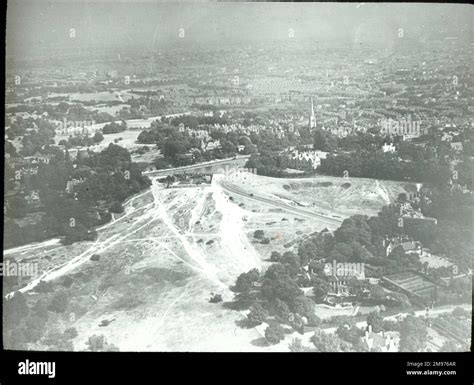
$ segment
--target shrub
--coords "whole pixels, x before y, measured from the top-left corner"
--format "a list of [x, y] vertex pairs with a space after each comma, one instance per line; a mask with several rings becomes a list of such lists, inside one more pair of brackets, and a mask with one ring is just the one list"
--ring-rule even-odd
[[297, 338], [294, 338], [289, 345], [289, 348], [291, 352], [306, 352], [311, 350], [309, 348], [302, 345], [302, 343], [301, 339]]
[[256, 303], [255, 303], [250, 307], [250, 312], [247, 317], [251, 325], [254, 326], [260, 325], [268, 317], [268, 313], [260, 304]]
[[75, 327], [72, 327], [65, 329], [63, 334], [66, 339], [72, 339], [78, 336], [78, 333]]
[[270, 259], [272, 262], [280, 262], [281, 258], [281, 254], [279, 252], [275, 251], [274, 250], [271, 254]]
[[65, 311], [67, 307], [68, 303], [68, 298], [66, 292], [62, 291], [57, 293], [53, 296], [53, 297], [48, 307], [48, 309], [52, 311], [57, 313], [61, 313]]
[[119, 349], [115, 346], [113, 344], [109, 344], [106, 340], [104, 336], [105, 335], [92, 335], [88, 340], [87, 342], [88, 350], [93, 351], [118, 351]]
[[285, 336], [285, 331], [283, 327], [280, 324], [276, 323], [272, 323], [266, 328], [265, 333], [265, 338], [269, 344], [276, 344], [280, 342]]

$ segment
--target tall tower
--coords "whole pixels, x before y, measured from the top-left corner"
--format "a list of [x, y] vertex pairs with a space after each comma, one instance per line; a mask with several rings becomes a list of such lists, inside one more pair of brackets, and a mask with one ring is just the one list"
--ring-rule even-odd
[[313, 99], [311, 96], [310, 103], [311, 104], [310, 109], [309, 124], [309, 128], [310, 130], [314, 128], [316, 128], [316, 118], [314, 112]]

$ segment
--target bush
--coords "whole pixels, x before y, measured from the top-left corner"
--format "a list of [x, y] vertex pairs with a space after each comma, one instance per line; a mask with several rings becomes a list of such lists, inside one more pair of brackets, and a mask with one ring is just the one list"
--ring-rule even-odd
[[291, 352], [306, 352], [310, 350], [309, 348], [303, 346], [302, 343], [301, 339], [297, 338], [294, 338], [289, 345], [289, 348]]
[[272, 262], [280, 262], [281, 258], [281, 254], [279, 252], [275, 251], [274, 250], [271, 254], [270, 259]]
[[367, 324], [372, 326], [372, 332], [377, 333], [384, 330], [384, 322], [383, 318], [379, 313], [375, 312], [371, 312], [367, 317]]
[[104, 336], [105, 335], [92, 335], [88, 340], [87, 342], [88, 350], [93, 351], [118, 351], [119, 349], [115, 346], [113, 344], [109, 344], [106, 340]]
[[104, 140], [104, 135], [103, 137], [102, 133], [97, 131], [93, 137], [94, 144], [95, 143], [99, 143]]
[[290, 309], [295, 313], [297, 313], [308, 318], [314, 316], [314, 302], [309, 298], [304, 296], [295, 297], [293, 301], [290, 305]]
[[272, 323], [266, 328], [265, 333], [265, 338], [269, 344], [276, 344], [280, 342], [285, 336], [285, 331], [283, 327], [280, 324], [276, 323]]
[[278, 320], [282, 322], [287, 322], [290, 311], [290, 310], [286, 302], [283, 301], [278, 298], [277, 298], [272, 302], [273, 311]]
[[66, 339], [72, 339], [78, 336], [78, 332], [77, 332], [76, 328], [72, 327], [65, 329], [63, 334]]
[[250, 312], [247, 317], [249, 322], [252, 326], [256, 326], [259, 325], [264, 322], [267, 317], [268, 317], [268, 313], [260, 304], [256, 303], [255, 303], [250, 307]]
[[463, 308], [459, 307], [457, 307], [452, 311], [452, 315], [458, 318], [470, 318], [471, 314]]
[[53, 296], [53, 297], [48, 307], [48, 309], [52, 311], [57, 313], [61, 313], [65, 311], [67, 307], [68, 303], [68, 298], [66, 292], [62, 291], [57, 293]]
[[211, 303], [219, 303], [223, 301], [222, 295], [221, 294], [217, 294], [211, 293], [211, 297], [209, 301]]

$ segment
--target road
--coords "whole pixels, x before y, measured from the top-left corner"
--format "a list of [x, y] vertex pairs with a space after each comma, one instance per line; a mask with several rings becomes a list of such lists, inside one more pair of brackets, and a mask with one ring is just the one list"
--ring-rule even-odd
[[201, 163], [186, 166], [164, 169], [153, 171], [143, 172], [143, 175], [150, 176], [159, 176], [163, 175], [164, 176], [178, 172], [186, 171], [208, 167], [225, 163], [230, 162], [234, 160], [239, 160], [246, 159], [250, 157], [249, 155], [245, 155], [241, 156], [234, 157]]
[[[472, 306], [464, 304], [459, 305], [451, 305], [443, 307], [428, 310], [428, 313], [424, 310], [415, 311], [415, 316], [419, 317], [420, 316], [426, 316], [431, 317], [438, 316], [439, 314], [452, 312], [455, 308], [460, 307], [468, 311], [472, 311]], [[394, 315], [384, 317], [383, 319], [393, 321], [399, 321], [409, 315], [409, 313], [399, 313]], [[367, 328], [367, 321], [361, 321], [354, 324], [359, 328]], [[322, 329], [325, 333], [332, 333], [336, 332], [337, 328], [335, 327], [326, 328]]]
[[237, 187], [231, 185], [223, 181], [220, 182], [223, 189], [230, 193], [242, 196], [246, 198], [254, 200], [271, 206], [280, 208], [288, 212], [290, 212], [296, 215], [310, 217], [318, 220], [332, 227], [338, 227], [342, 223], [342, 219], [331, 218], [327, 216], [310, 211], [294, 207], [278, 201], [248, 193]]

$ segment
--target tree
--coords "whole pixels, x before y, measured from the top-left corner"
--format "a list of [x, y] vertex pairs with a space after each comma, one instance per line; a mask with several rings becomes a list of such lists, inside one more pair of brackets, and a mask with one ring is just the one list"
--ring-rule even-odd
[[327, 281], [317, 277], [314, 277], [312, 280], [314, 298], [316, 302], [321, 302], [326, 296], [330, 289], [330, 285]]
[[63, 334], [66, 339], [72, 339], [78, 336], [78, 333], [75, 327], [72, 327], [65, 329]]
[[253, 283], [257, 281], [259, 278], [259, 271], [255, 268], [245, 273], [240, 274], [237, 279], [235, 284], [232, 288], [233, 291], [238, 293], [245, 292], [249, 291], [253, 286]]
[[259, 324], [263, 323], [268, 316], [268, 312], [258, 303], [254, 303], [250, 308], [250, 312], [247, 317], [251, 325], [254, 326], [261, 325]]
[[337, 137], [329, 132], [320, 129], [316, 129], [314, 136], [314, 140], [313, 147], [315, 150], [319, 150], [323, 151], [332, 152], [336, 150], [338, 146], [338, 142]]
[[274, 250], [271, 254], [270, 259], [272, 262], [280, 262], [281, 258], [281, 254], [279, 252], [275, 251]]
[[384, 321], [382, 316], [377, 312], [371, 312], [367, 317], [367, 324], [372, 326], [372, 332], [377, 333], [384, 330]]
[[104, 140], [104, 137], [102, 133], [98, 131], [94, 134], [93, 139], [94, 143], [99, 143]]
[[285, 266], [290, 276], [295, 277], [298, 273], [300, 269], [300, 264], [299, 257], [295, 254], [292, 252], [287, 252], [289, 251], [285, 252], [281, 258], [280, 262]]
[[341, 339], [335, 334], [331, 334], [324, 332], [321, 330], [316, 330], [314, 334], [310, 339], [313, 344], [318, 352], [347, 352], [352, 351], [351, 344]]
[[222, 151], [226, 154], [235, 154], [236, 150], [236, 146], [230, 141], [226, 139], [222, 139], [220, 140]]
[[168, 140], [164, 143], [163, 147], [163, 151], [162, 149], [163, 155], [167, 158], [175, 158], [180, 154], [184, 154], [186, 150], [186, 149], [183, 143], [179, 141], [175, 140]]
[[254, 234], [253, 235], [254, 238], [259, 239], [263, 239], [264, 235], [264, 231], [262, 230], [255, 230]]
[[290, 307], [293, 312], [298, 314], [307, 318], [314, 314], [314, 302], [309, 298], [303, 295], [297, 297], [290, 303]]
[[400, 351], [405, 352], [415, 352], [422, 351], [425, 349], [428, 337], [427, 328], [424, 321], [420, 318], [415, 317], [409, 314], [402, 322], [400, 326]]
[[362, 342], [362, 338], [363, 334], [362, 330], [354, 325], [341, 324], [336, 332], [337, 336], [343, 340], [351, 344], [356, 351], [367, 351], [367, 345]]
[[307, 347], [303, 346], [301, 339], [297, 338], [294, 338], [289, 345], [289, 348], [291, 352], [308, 352], [311, 350]]
[[272, 303], [273, 313], [274, 311], [275, 315], [279, 321], [283, 322], [287, 322], [290, 311], [290, 310], [286, 302], [283, 301], [278, 298], [276, 298]]
[[124, 209], [121, 203], [116, 201], [112, 203], [109, 209], [109, 212], [112, 213], [121, 213], [125, 210]]
[[353, 242], [357, 242], [364, 246], [371, 246], [371, 236], [372, 236], [370, 228], [367, 222], [367, 217], [360, 215], [356, 215], [349, 218], [345, 219], [339, 228], [334, 232], [335, 241], [341, 243], [345, 243], [349, 244]]
[[[296, 282], [286, 273], [277, 275], [271, 278], [267, 277], [268, 269], [262, 284], [261, 291], [262, 295], [266, 300], [271, 301], [277, 298], [285, 302], [291, 306], [291, 305], [296, 298], [302, 296], [303, 292], [299, 288]], [[269, 269], [276, 266], [279, 264], [274, 264]]]
[[269, 324], [265, 331], [265, 338], [269, 344], [276, 344], [280, 342], [285, 336], [285, 331], [281, 325], [275, 322], [271, 322], [273, 323]]

